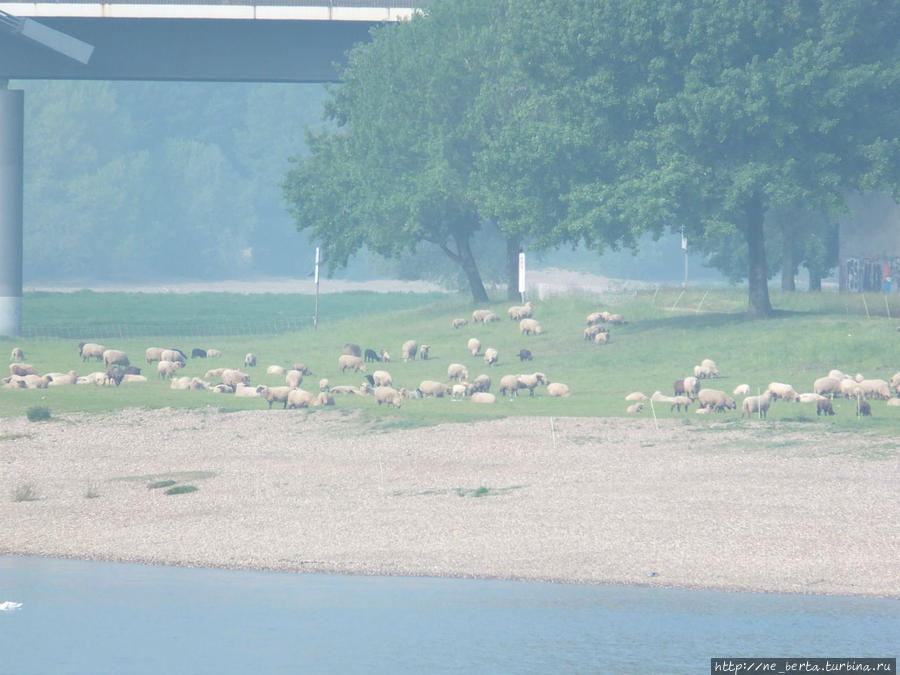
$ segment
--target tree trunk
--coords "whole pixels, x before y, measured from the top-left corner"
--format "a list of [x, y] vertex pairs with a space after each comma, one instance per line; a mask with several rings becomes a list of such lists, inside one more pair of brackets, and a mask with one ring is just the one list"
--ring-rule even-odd
[[507, 287], [507, 299], [511, 301], [517, 301], [521, 299], [518, 290], [518, 257], [521, 246], [521, 236], [513, 236], [506, 239]]
[[456, 255], [450, 254], [453, 259], [462, 267], [468, 281], [474, 302], [479, 303], [487, 303], [489, 300], [473, 254], [471, 248], [468, 234], [463, 233], [461, 234], [454, 233], [453, 238], [457, 249]]
[[808, 290], [811, 292], [821, 292], [821, 288], [822, 276], [817, 272], [812, 271], [814, 270], [809, 270], [809, 281]]
[[782, 223], [782, 259], [781, 290], [791, 292], [795, 291], [794, 264], [794, 253], [793, 230], [787, 216]]
[[767, 284], [768, 279], [763, 230], [764, 216], [762, 200], [759, 194], [755, 194], [748, 203], [746, 210], [746, 235], [749, 253], [749, 268], [748, 272], [749, 302], [747, 316], [751, 318], [768, 318], [772, 313]]

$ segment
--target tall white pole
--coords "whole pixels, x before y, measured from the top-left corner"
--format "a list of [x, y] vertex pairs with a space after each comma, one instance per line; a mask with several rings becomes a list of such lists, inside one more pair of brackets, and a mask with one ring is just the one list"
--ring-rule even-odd
[[684, 254], [684, 271], [683, 288], [686, 288], [688, 276], [688, 263], [687, 244], [687, 240], [684, 233], [684, 225], [681, 228], [681, 244], [682, 250]]
[[316, 291], [315, 296], [314, 328], [317, 331], [319, 298], [319, 274], [320, 252], [320, 248], [316, 246], [315, 255], [315, 260], [314, 279]]
[[518, 291], [521, 297], [521, 301], [525, 303], [525, 253], [520, 251], [518, 259]]

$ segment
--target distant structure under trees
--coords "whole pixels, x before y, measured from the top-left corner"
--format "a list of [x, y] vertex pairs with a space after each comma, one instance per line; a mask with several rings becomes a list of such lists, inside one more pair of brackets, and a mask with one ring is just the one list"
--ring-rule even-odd
[[889, 194], [850, 195], [847, 200], [850, 212], [839, 219], [838, 255], [840, 274], [840, 290], [855, 292], [900, 292], [900, 206]]

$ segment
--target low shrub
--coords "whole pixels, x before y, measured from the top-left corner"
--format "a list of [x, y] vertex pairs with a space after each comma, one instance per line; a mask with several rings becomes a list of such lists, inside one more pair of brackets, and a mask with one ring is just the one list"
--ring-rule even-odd
[[164, 494], [170, 495], [183, 494], [193, 492], [198, 490], [197, 486], [189, 485], [181, 485], [173, 487], [166, 490]]
[[51, 418], [51, 414], [49, 408], [40, 406], [36, 406], [28, 409], [26, 412], [27, 419], [32, 422], [49, 420]]

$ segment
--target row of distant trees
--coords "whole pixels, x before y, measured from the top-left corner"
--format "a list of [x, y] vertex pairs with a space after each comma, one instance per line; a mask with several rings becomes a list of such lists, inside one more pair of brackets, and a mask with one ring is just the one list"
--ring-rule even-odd
[[407, 22], [382, 26], [351, 52], [339, 86], [332, 88], [325, 104], [330, 125], [308, 134], [309, 155], [297, 157], [282, 186], [298, 226], [320, 242], [333, 270], [364, 247], [388, 257], [402, 257], [426, 244], [439, 248], [463, 272], [475, 301], [488, 299], [472, 243], [483, 228], [496, 228], [502, 236], [492, 257], [504, 260], [511, 298], [516, 292], [516, 256], [521, 248], [538, 251], [573, 243], [601, 250], [634, 246], [642, 236], [686, 229], [688, 241], [733, 280], [748, 279], [748, 315], [762, 317], [772, 313], [766, 282], [779, 262], [791, 284], [798, 264], [809, 268], [812, 288], [835, 263], [837, 217], [848, 191], [896, 190], [900, 152], [900, 58], [900, 4], [869, 0], [683, 0], [676, 3], [645, 0], [433, 0], [426, 13]]

